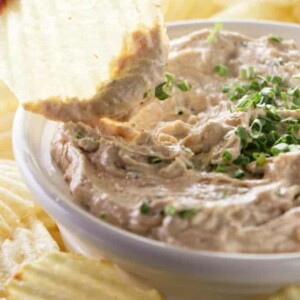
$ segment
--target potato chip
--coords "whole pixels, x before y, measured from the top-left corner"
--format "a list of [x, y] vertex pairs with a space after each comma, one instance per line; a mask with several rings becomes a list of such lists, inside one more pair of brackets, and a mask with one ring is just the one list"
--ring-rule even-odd
[[[16, 164], [14, 161], [6, 160], [0, 160], [0, 197], [1, 195], [1, 189], [7, 193], [12, 196], [12, 199], [21, 199], [22, 203], [14, 203], [10, 202], [9, 206], [15, 210], [19, 209], [24, 206], [23, 202], [26, 201], [24, 216], [28, 215], [26, 209], [30, 210], [30, 214], [35, 213], [36, 217], [42, 222], [59, 246], [60, 250], [64, 250], [64, 245], [62, 240], [60, 234], [59, 230], [54, 220], [52, 219], [35, 203], [34, 198], [28, 190], [26, 186], [22, 181]], [[18, 208], [13, 208], [16, 206]]]
[[277, 294], [267, 299], [270, 300], [299, 300], [300, 298], [300, 288], [298, 287], [289, 287], [284, 289]]
[[[18, 269], [20, 264], [26, 261], [34, 259], [47, 252], [59, 249], [58, 243], [62, 244], [58, 229], [55, 223], [34, 201], [34, 199], [21, 179], [16, 163], [9, 160], [0, 160], [0, 297], [3, 296], [3, 286], [6, 280]], [[57, 244], [55, 238], [59, 238]]]
[[14, 274], [19, 268], [22, 263], [33, 260], [48, 252], [58, 250], [58, 246], [45, 227], [41, 221], [31, 218], [26, 223], [21, 226], [16, 227], [12, 235], [3, 242], [0, 248], [0, 296], [3, 296], [4, 284], [8, 278]]
[[[42, 254], [48, 251], [59, 250], [59, 246], [53, 237], [58, 237], [58, 229], [56, 225], [40, 207], [35, 202], [33, 197], [28, 190], [25, 185], [21, 180], [16, 163], [9, 160], [0, 160], [0, 297], [2, 296], [1, 291], [5, 282], [18, 268], [21, 263], [28, 260], [37, 258]], [[58, 239], [59, 244], [62, 244], [61, 238]]]
[[9, 112], [4, 115], [0, 117], [1, 122], [0, 123], [0, 133], [3, 133], [11, 131], [13, 124], [14, 116], [14, 112]]
[[47, 229], [49, 233], [56, 242], [59, 247], [59, 248], [61, 251], [65, 251], [66, 249], [59, 230], [56, 223], [55, 222], [45, 211], [41, 210], [36, 214], [39, 221], [40, 220], [44, 225]]
[[300, 1], [296, 1], [298, 2], [294, 5], [293, 4], [292, 11], [292, 15], [295, 20], [299, 23], [300, 21]]
[[212, 18], [221, 19], [260, 19], [269, 20], [286, 21], [290, 22], [294, 21], [291, 15], [290, 6], [283, 6], [280, 2], [276, 3], [275, 0], [264, 1], [256, 0], [252, 0], [250, 1], [240, 1], [217, 14], [213, 15]]
[[52, 300], [62, 299], [67, 300], [87, 300], [97, 300], [101, 299], [110, 300], [163, 300], [162, 296], [156, 291], [145, 288], [136, 285], [134, 281], [130, 282], [121, 274], [120, 270], [111, 263], [105, 260], [96, 260], [77, 255], [57, 252], [53, 252], [44, 256], [39, 259], [26, 264], [18, 272], [7, 284], [6, 295], [8, 300], [31, 300], [35, 299]]
[[26, 109], [42, 114], [49, 118], [58, 120], [89, 121], [98, 120], [100, 116], [106, 116], [118, 119], [125, 119], [138, 109], [140, 104], [146, 100], [142, 98], [144, 93], [155, 86], [162, 79], [168, 52], [167, 36], [158, 5], [156, 0], [129, 0], [125, 1], [113, 0], [92, 1], [72, 0], [62, 0], [55, 3], [51, 0], [21, 0], [17, 1], [7, 1], [0, 17], [0, 77], [14, 92]]
[[0, 115], [1, 123], [3, 123], [2, 121], [3, 119], [2, 118], [6, 116], [9, 113], [14, 113], [18, 105], [18, 101], [17, 100], [11, 92], [6, 86], [3, 82], [0, 81]]
[[218, 4], [213, 1], [197, 0], [163, 0], [162, 5], [162, 10], [164, 14], [166, 21], [172, 21], [186, 19], [201, 18], [205, 18], [209, 17], [213, 14], [220, 10], [222, 8]]
[[14, 159], [14, 156], [12, 150], [3, 150], [5, 151], [1, 151], [1, 153], [0, 158], [3, 159]]

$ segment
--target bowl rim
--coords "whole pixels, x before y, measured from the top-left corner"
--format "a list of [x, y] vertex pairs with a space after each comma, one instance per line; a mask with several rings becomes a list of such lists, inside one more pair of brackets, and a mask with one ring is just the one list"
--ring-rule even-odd
[[[170, 269], [169, 262], [176, 262], [177, 266], [173, 266], [173, 271], [180, 271], [184, 263], [190, 266], [194, 266], [193, 273], [198, 274], [197, 268], [200, 268], [204, 259], [209, 264], [217, 265], [223, 261], [227, 265], [237, 261], [241, 264], [241, 268], [245, 267], [248, 263], [253, 263], [257, 266], [265, 263], [267, 267], [275, 262], [295, 261], [300, 259], [300, 253], [259, 254], [217, 252], [209, 251], [201, 251], [178, 247], [169, 244], [132, 233], [114, 226], [98, 219], [71, 201], [68, 201], [68, 197], [59, 197], [54, 185], [51, 191], [46, 189], [46, 183], [33, 156], [30, 165], [24, 155], [24, 151], [20, 150], [28, 143], [24, 131], [25, 126], [23, 126], [26, 116], [32, 114], [24, 111], [20, 106], [16, 113], [13, 129], [13, 142], [15, 158], [23, 176], [25, 181], [30, 189], [37, 198], [43, 208], [52, 215], [59, 216], [55, 220], [67, 227], [76, 227], [69, 219], [64, 217], [72, 215], [82, 226], [90, 227], [89, 232], [81, 228], [77, 230], [95, 240], [99, 234], [105, 235], [105, 239], [112, 243], [119, 241], [120, 245], [123, 244], [142, 252], [144, 257], [149, 255], [151, 257], [158, 258], [160, 262], [158, 266]], [[270, 26], [292, 28], [300, 31], [300, 25], [289, 24], [278, 22], [270, 22], [249, 20], [245, 21], [221, 21], [225, 24], [239, 24], [265, 26]], [[211, 26], [219, 20], [191, 20], [189, 21], [168, 23], [169, 28], [179, 28], [183, 26], [193, 26], [197, 24]]]

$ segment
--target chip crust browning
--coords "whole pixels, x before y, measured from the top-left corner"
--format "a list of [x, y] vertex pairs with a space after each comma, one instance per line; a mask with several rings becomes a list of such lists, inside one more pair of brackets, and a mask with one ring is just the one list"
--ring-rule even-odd
[[[37, 0], [19, 0], [7, 5], [0, 18], [0, 77], [14, 92], [26, 109], [43, 115], [50, 119], [65, 121], [76, 121], [93, 122], [103, 116], [121, 120], [127, 119], [144, 104], [143, 94], [152, 88], [161, 80], [168, 53], [168, 40], [159, 9], [155, 0], [103, 1], [73, 1], [71, 6], [68, 0], [59, 1]], [[13, 46], [7, 48], [8, 43]]]

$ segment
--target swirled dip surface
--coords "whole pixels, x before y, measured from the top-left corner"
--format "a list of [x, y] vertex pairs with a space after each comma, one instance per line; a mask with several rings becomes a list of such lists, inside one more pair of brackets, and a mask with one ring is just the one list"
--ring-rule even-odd
[[[209, 30], [204, 30], [172, 42], [167, 69], [169, 73], [154, 95], [150, 92], [144, 97], [153, 97], [151, 103], [145, 107], [128, 123], [118, 123], [108, 120], [102, 120], [97, 128], [79, 123], [67, 123], [59, 126], [52, 142], [52, 156], [64, 174], [74, 198], [95, 216], [126, 230], [174, 245], [199, 250], [254, 253], [275, 253], [300, 251], [300, 178], [299, 123], [300, 94], [298, 89], [300, 68], [300, 53], [293, 41], [284, 41], [278, 37], [270, 36], [254, 40], [236, 33], [221, 32], [212, 40]], [[162, 102], [156, 98], [167, 98]]]

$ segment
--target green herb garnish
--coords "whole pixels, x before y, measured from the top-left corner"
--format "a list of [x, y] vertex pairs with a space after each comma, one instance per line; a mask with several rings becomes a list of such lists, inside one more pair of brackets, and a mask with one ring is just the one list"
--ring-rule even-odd
[[281, 36], [271, 34], [268, 36], [268, 40], [273, 42], [280, 43], [284, 40], [283, 39]]
[[171, 205], [169, 205], [165, 207], [164, 210], [164, 214], [167, 216], [175, 216], [177, 213], [177, 211], [175, 207]]
[[222, 164], [217, 164], [213, 166], [214, 171], [219, 173], [223, 173], [227, 172], [227, 167], [226, 165], [221, 163]]
[[219, 64], [215, 66], [214, 71], [214, 72], [219, 74], [220, 76], [225, 77], [228, 75], [228, 67], [224, 66], [226, 65]]
[[149, 201], [144, 201], [140, 207], [140, 213], [146, 215], [150, 213], [151, 209]]
[[195, 169], [195, 167], [193, 163], [191, 162], [187, 162], [186, 165], [186, 167], [188, 170]]
[[212, 44], [217, 42], [218, 33], [222, 30], [223, 26], [223, 24], [221, 23], [216, 23], [210, 33], [207, 39], [208, 41], [208, 43]]
[[183, 219], [190, 219], [196, 215], [197, 214], [197, 210], [192, 208], [190, 209], [185, 209], [178, 212], [179, 217]]
[[186, 92], [190, 90], [191, 90], [192, 86], [188, 81], [185, 80], [178, 82], [176, 85], [180, 90]]
[[256, 74], [253, 66], [249, 66], [249, 67], [245, 69], [246, 68], [241, 69], [240, 72], [240, 79], [245, 80], [249, 80], [254, 79], [256, 78]]
[[263, 166], [265, 165], [267, 161], [266, 157], [264, 153], [253, 153], [253, 157], [256, 161], [257, 166]]
[[275, 156], [280, 155], [278, 154], [289, 152], [290, 150], [289, 145], [285, 143], [281, 143], [276, 145], [271, 148], [271, 153]]
[[236, 134], [240, 139], [242, 148], [246, 148], [248, 144], [248, 136], [247, 131], [245, 127], [240, 127], [242, 126], [238, 127], [237, 132], [236, 130]]
[[99, 216], [102, 220], [106, 220], [108, 216], [108, 213], [106, 212], [101, 212]]
[[165, 74], [165, 78], [166, 76], [168, 86], [171, 86], [173, 84], [175, 77], [176, 76], [171, 73], [167, 72]]
[[223, 162], [227, 164], [231, 162], [232, 160], [232, 155], [230, 151], [226, 150], [225, 152], [224, 150], [223, 157]]
[[239, 169], [235, 171], [234, 174], [234, 178], [239, 179], [241, 179], [245, 177], [245, 172], [241, 169]]
[[85, 137], [85, 134], [82, 132], [77, 132], [76, 137], [76, 139], [81, 139]]
[[168, 83], [166, 82], [164, 82], [160, 84], [155, 88], [155, 96], [158, 100], [163, 101], [173, 96], [168, 92], [167, 87], [168, 87]]
[[159, 157], [155, 156], [151, 156], [149, 157], [148, 158], [148, 163], [151, 164], [158, 164], [162, 162], [162, 159]]

